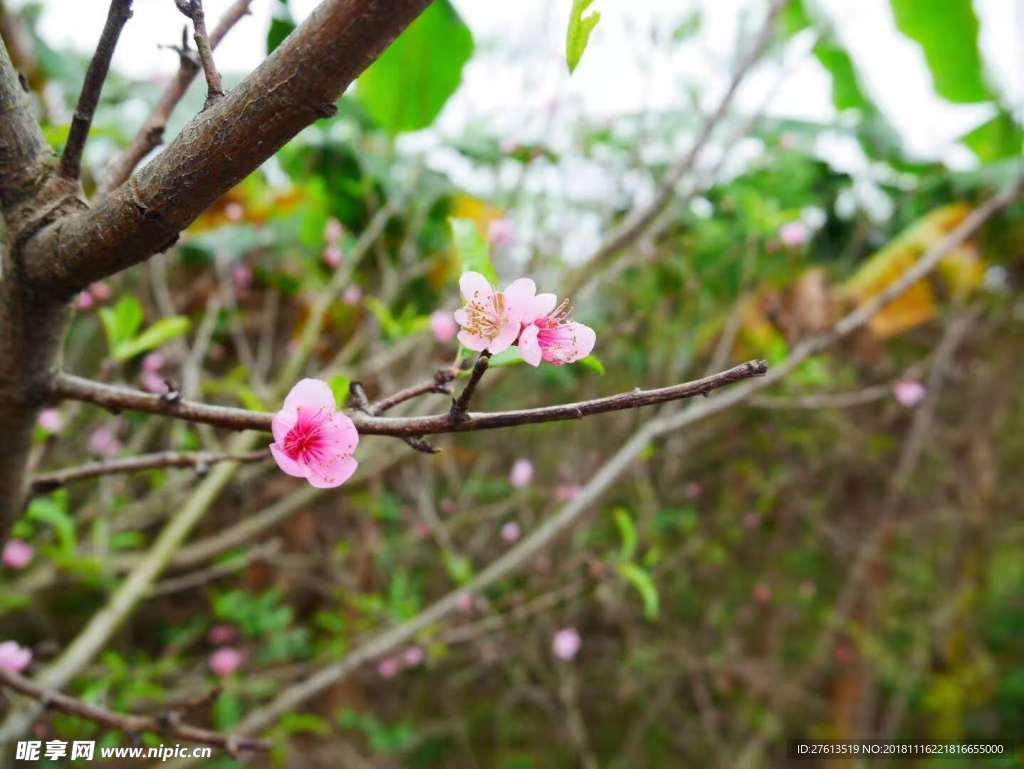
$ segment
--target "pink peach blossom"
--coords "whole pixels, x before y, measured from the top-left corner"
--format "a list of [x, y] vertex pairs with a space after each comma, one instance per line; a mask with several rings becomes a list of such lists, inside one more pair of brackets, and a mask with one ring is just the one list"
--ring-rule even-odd
[[570, 320], [568, 300], [556, 307], [557, 299], [554, 294], [539, 294], [534, 297], [529, 311], [523, 318], [524, 327], [518, 341], [521, 358], [528, 364], [536, 367], [543, 360], [554, 365], [564, 365], [578, 361], [590, 354], [596, 342], [596, 334], [590, 327]]
[[791, 248], [797, 248], [806, 244], [808, 237], [808, 231], [806, 226], [803, 222], [797, 221], [793, 221], [782, 225], [779, 230], [779, 238], [786, 247]]
[[557, 501], [564, 502], [570, 501], [576, 498], [582, 490], [583, 486], [572, 484], [565, 484], [555, 487], [555, 497]]
[[386, 658], [377, 663], [377, 672], [382, 678], [389, 679], [394, 677], [401, 671], [401, 664], [399, 660], [395, 658]]
[[581, 639], [577, 630], [571, 627], [562, 629], [556, 632], [552, 639], [552, 652], [559, 659], [566, 661], [572, 660], [577, 654], [581, 646]]
[[226, 677], [238, 671], [244, 662], [245, 658], [245, 654], [241, 651], [233, 647], [222, 647], [211, 654], [209, 658], [209, 666], [213, 673], [219, 677]]
[[145, 356], [142, 362], [142, 368], [144, 371], [155, 372], [160, 371], [166, 363], [166, 358], [161, 352], [151, 352]]
[[12, 673], [20, 673], [26, 669], [30, 664], [33, 656], [31, 650], [21, 646], [16, 642], [11, 639], [0, 644], [0, 669]]
[[896, 383], [893, 388], [895, 397], [898, 402], [905, 407], [911, 408], [917, 405], [926, 396], [927, 391], [924, 385], [918, 381], [914, 380], [904, 380]]
[[19, 570], [25, 568], [31, 561], [35, 554], [35, 549], [27, 543], [21, 540], [11, 539], [5, 544], [2, 554], [2, 562], [8, 568], [14, 570]]
[[351, 419], [343, 413], [336, 410], [335, 398], [329, 386], [323, 381], [309, 378], [300, 381], [292, 388], [279, 412], [274, 416], [271, 424], [274, 441], [269, 447], [278, 466], [287, 474], [305, 479], [312, 485], [319, 488], [331, 488], [341, 485], [353, 474], [357, 466], [353, 453], [359, 441], [358, 433]]
[[42, 410], [39, 414], [37, 421], [38, 425], [44, 430], [53, 434], [57, 434], [61, 432], [63, 428], [63, 418], [58, 410], [54, 408], [48, 408]]
[[402, 657], [402, 661], [406, 667], [414, 667], [418, 666], [424, 661], [425, 655], [423, 649], [418, 646], [412, 646], [405, 650]]
[[511, 521], [506, 523], [501, 527], [500, 534], [503, 541], [510, 544], [515, 543], [521, 536], [521, 529], [518, 523]]
[[509, 476], [509, 482], [512, 487], [517, 488], [522, 488], [530, 484], [533, 478], [534, 472], [534, 465], [527, 459], [517, 459], [512, 465]]
[[516, 227], [513, 221], [507, 218], [492, 220], [488, 226], [488, 240], [492, 245], [501, 247], [509, 245], [515, 241], [516, 237]]
[[342, 253], [339, 247], [335, 245], [328, 245], [323, 252], [322, 258], [326, 266], [333, 269], [338, 267], [342, 261]]
[[496, 292], [484, 276], [476, 272], [467, 272], [460, 277], [460, 289], [466, 304], [454, 313], [454, 319], [463, 329], [456, 335], [463, 346], [474, 351], [488, 351], [493, 354], [501, 353], [515, 342], [521, 329], [521, 324], [535, 302], [536, 287], [533, 281], [527, 278], [521, 278], [513, 282], [502, 292]]
[[89, 291], [94, 300], [99, 303], [105, 302], [110, 299], [111, 293], [111, 289], [107, 283], [101, 281], [91, 285]]
[[353, 285], [345, 289], [342, 297], [344, 303], [350, 306], [358, 305], [361, 302], [363, 295], [361, 288]]
[[220, 645], [232, 643], [238, 639], [238, 632], [232, 625], [226, 624], [219, 624], [211, 627], [207, 635], [207, 640], [214, 645]]
[[75, 302], [76, 308], [83, 311], [91, 309], [95, 304], [95, 300], [92, 294], [88, 291], [83, 291], [77, 295]]
[[331, 218], [326, 221], [324, 234], [326, 242], [331, 245], [337, 245], [340, 241], [344, 233], [344, 227], [337, 218]]
[[150, 371], [143, 371], [141, 377], [143, 388], [149, 392], [153, 393], [162, 394], [170, 391], [164, 377], [158, 373]]
[[102, 426], [95, 429], [90, 435], [88, 441], [88, 449], [94, 454], [107, 459], [111, 459], [117, 456], [121, 450], [122, 445], [113, 428], [108, 426]]
[[431, 331], [438, 342], [442, 344], [448, 344], [454, 339], [458, 331], [458, 327], [452, 313], [442, 310], [437, 310], [430, 315], [430, 325]]

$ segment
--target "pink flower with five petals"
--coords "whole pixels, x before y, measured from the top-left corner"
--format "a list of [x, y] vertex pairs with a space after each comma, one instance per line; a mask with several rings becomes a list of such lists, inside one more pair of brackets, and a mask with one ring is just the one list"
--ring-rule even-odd
[[523, 318], [524, 327], [518, 341], [521, 358], [528, 364], [536, 367], [543, 360], [554, 365], [563, 365], [579, 361], [591, 353], [596, 341], [596, 334], [590, 327], [569, 319], [569, 304], [567, 299], [557, 306], [557, 297], [553, 294], [537, 294], [531, 303], [530, 310]]
[[348, 416], [336, 410], [335, 398], [329, 386], [324, 381], [306, 378], [298, 382], [289, 393], [281, 409], [274, 417], [271, 425], [274, 441], [269, 447], [278, 466], [287, 474], [306, 479], [313, 487], [330, 488], [343, 484], [356, 471], [357, 463], [352, 456], [360, 438], [354, 424]]
[[513, 282], [502, 292], [496, 292], [484, 276], [476, 272], [467, 272], [460, 277], [460, 289], [466, 304], [454, 313], [455, 320], [463, 328], [457, 335], [462, 346], [474, 351], [487, 351], [493, 354], [501, 353], [513, 344], [519, 336], [523, 320], [529, 315], [536, 300], [536, 286], [531, 279], [521, 278]]

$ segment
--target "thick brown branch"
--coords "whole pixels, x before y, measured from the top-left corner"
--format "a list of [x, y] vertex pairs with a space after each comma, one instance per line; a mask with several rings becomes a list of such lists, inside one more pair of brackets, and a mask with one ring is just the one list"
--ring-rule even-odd
[[30, 480], [30, 489], [32, 494], [46, 493], [70, 483], [104, 476], [133, 473], [156, 469], [175, 468], [191, 468], [198, 472], [204, 472], [212, 465], [222, 461], [257, 462], [268, 458], [267, 451], [257, 451], [240, 454], [209, 452], [164, 451], [122, 459], [90, 463], [62, 470], [37, 474]]
[[89, 283], [138, 263], [169, 246], [208, 206], [243, 179], [294, 136], [317, 119], [334, 114], [336, 98], [428, 4], [430, 0], [325, 0], [250, 76], [190, 122], [164, 152], [90, 210], [60, 218], [30, 239], [23, 248], [23, 274], [28, 283], [58, 297], [69, 297]]
[[[198, 71], [196, 61], [182, 52], [178, 71], [165, 89], [153, 111], [127, 149], [114, 160], [100, 187], [101, 197], [121, 186], [143, 159], [154, 149], [162, 143], [167, 124], [174, 110], [188, 90]], [[211, 34], [209, 40], [211, 49], [215, 49], [235, 24], [248, 13], [253, 0], [237, 0], [224, 14]]]
[[184, 742], [209, 745], [223, 749], [234, 755], [241, 751], [266, 751], [270, 749], [270, 744], [262, 740], [219, 733], [180, 722], [176, 711], [152, 716], [118, 713], [74, 698], [57, 691], [47, 689], [15, 673], [0, 669], [0, 685], [16, 691], [53, 709], [135, 736], [147, 732], [175, 738]]
[[207, 82], [208, 90], [205, 107], [209, 107], [210, 104], [224, 95], [221, 75], [217, 69], [213, 58], [211, 40], [206, 28], [205, 19], [205, 14], [201, 0], [176, 0], [176, 5], [181, 12], [193, 21], [194, 37], [199, 57]]
[[[385, 417], [354, 411], [349, 414], [361, 434], [406, 437], [503, 428], [531, 424], [578, 419], [592, 415], [637, 408], [708, 394], [729, 384], [765, 374], [768, 369], [764, 361], [755, 360], [698, 380], [650, 390], [641, 389], [586, 401], [528, 409], [484, 413], [468, 412], [461, 417], [450, 413], [405, 417]], [[159, 395], [121, 386], [106, 384], [60, 372], [54, 379], [51, 394], [57, 398], [90, 402], [116, 413], [125, 410], [140, 411], [229, 429], [270, 431], [272, 414], [182, 400], [173, 401]]]
[[59, 170], [61, 177], [70, 181], [79, 179], [83, 151], [91, 124], [119, 37], [124, 26], [132, 14], [131, 10], [132, 0], [111, 0], [108, 16], [98, 44], [87, 71], [71, 125], [69, 135], [61, 159]]

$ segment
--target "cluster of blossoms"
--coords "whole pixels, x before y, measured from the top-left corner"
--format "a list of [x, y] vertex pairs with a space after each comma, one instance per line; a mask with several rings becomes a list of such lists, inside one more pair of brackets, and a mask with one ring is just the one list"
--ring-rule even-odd
[[[222, 645], [211, 654], [208, 661], [210, 669], [216, 676], [223, 678], [233, 675], [241, 668], [247, 658], [245, 652], [232, 645]], [[238, 632], [230, 625], [221, 624], [211, 628], [206, 639], [213, 644], [232, 644], [238, 640]]]
[[466, 304], [454, 314], [454, 319], [463, 328], [458, 334], [459, 342], [469, 350], [499, 354], [516, 343], [523, 361], [537, 367], [542, 360], [555, 365], [564, 365], [578, 361], [589, 355], [596, 341], [595, 332], [587, 326], [570, 320], [568, 301], [559, 304], [555, 295], [548, 293], [537, 294], [536, 284], [529, 278], [521, 278], [512, 282], [503, 292], [496, 291], [482, 274], [468, 271], [460, 278], [460, 289]]
[[384, 678], [389, 679], [406, 669], [418, 667], [425, 660], [425, 654], [422, 648], [418, 646], [412, 646], [397, 654], [380, 660], [377, 665], [377, 673]]

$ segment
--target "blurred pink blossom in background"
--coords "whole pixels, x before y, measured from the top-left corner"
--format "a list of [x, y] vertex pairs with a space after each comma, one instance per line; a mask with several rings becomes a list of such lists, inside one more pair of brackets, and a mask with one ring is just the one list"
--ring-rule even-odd
[[35, 549], [27, 543], [21, 540], [11, 539], [5, 544], [2, 554], [2, 563], [8, 568], [14, 570], [19, 570], [25, 568], [31, 561], [35, 554]]
[[488, 239], [492, 245], [501, 247], [510, 245], [515, 241], [517, 234], [516, 226], [513, 221], [507, 218], [492, 220], [488, 227]]
[[93, 298], [98, 303], [103, 303], [110, 299], [111, 295], [111, 289], [107, 283], [101, 281], [90, 285], [89, 292]]
[[581, 646], [581, 639], [578, 631], [574, 628], [565, 628], [556, 632], [552, 639], [552, 652], [559, 659], [567, 661], [573, 659], [577, 654]]
[[339, 247], [335, 245], [330, 245], [325, 248], [322, 256], [324, 263], [330, 268], [336, 268], [342, 263], [342, 253]]
[[911, 408], [918, 404], [924, 398], [927, 393], [925, 386], [917, 380], [903, 380], [898, 382], [894, 386], [894, 395], [897, 401], [905, 407]]
[[401, 668], [400, 662], [395, 658], [385, 658], [378, 663], [377, 667], [377, 671], [380, 676], [386, 679], [392, 678], [400, 672]]
[[582, 486], [574, 484], [565, 484], [555, 487], [555, 497], [557, 501], [564, 502], [570, 501], [576, 498], [582, 490]]
[[207, 637], [208, 641], [215, 645], [229, 644], [237, 640], [238, 636], [237, 630], [231, 625], [225, 624], [219, 624], [212, 627], [209, 631]]
[[423, 661], [425, 657], [423, 649], [418, 646], [412, 646], [405, 651], [402, 658], [405, 666], [408, 667], [415, 667], [420, 665]]
[[503, 541], [510, 544], [518, 541], [521, 535], [521, 530], [519, 524], [513, 521], [505, 523], [501, 528], [500, 535]]
[[61, 433], [63, 426], [63, 419], [59, 411], [55, 408], [46, 408], [41, 411], [38, 417], [37, 423], [43, 429], [53, 434]]
[[357, 305], [362, 301], [363, 293], [360, 287], [353, 285], [345, 289], [342, 298], [344, 303], [350, 306]]
[[117, 438], [115, 430], [109, 426], [100, 426], [92, 431], [88, 439], [88, 448], [91, 453], [106, 459], [111, 459], [117, 456], [122, 447], [121, 441]]
[[239, 222], [243, 220], [245, 215], [245, 210], [243, 205], [237, 202], [231, 202], [225, 206], [224, 212], [227, 219], [231, 222]]
[[436, 340], [443, 344], [450, 343], [455, 337], [458, 331], [458, 326], [455, 321], [452, 313], [444, 310], [437, 310], [430, 315], [430, 328]]
[[209, 662], [210, 669], [219, 677], [226, 677], [234, 673], [242, 667], [245, 657], [243, 652], [233, 647], [224, 647], [217, 650], [210, 655]]
[[703, 489], [700, 483], [696, 482], [690, 482], [685, 485], [684, 490], [685, 495], [688, 499], [693, 500], [698, 498], [703, 494]]
[[806, 226], [803, 222], [797, 221], [793, 221], [782, 225], [779, 230], [779, 238], [786, 247], [791, 248], [797, 248], [805, 245], [808, 239], [808, 231]]
[[511, 467], [509, 475], [509, 484], [515, 488], [522, 488], [530, 484], [533, 478], [534, 472], [534, 467], [531, 461], [527, 459], [522, 458], [516, 460]]
[[0, 643], [0, 669], [12, 673], [20, 673], [26, 669], [30, 664], [33, 656], [31, 650], [21, 646], [13, 640]]
[[337, 218], [331, 218], [326, 221], [324, 234], [325, 239], [329, 245], [335, 246], [339, 244], [344, 233], [344, 227]]
[[92, 308], [95, 304], [95, 300], [89, 291], [83, 291], [76, 297], [75, 304], [77, 309], [85, 311]]
[[253, 281], [253, 271], [248, 265], [240, 264], [233, 267], [232, 272], [232, 280], [235, 292], [240, 295], [244, 295], [251, 289]]

